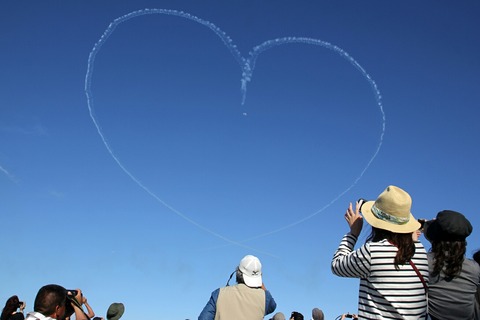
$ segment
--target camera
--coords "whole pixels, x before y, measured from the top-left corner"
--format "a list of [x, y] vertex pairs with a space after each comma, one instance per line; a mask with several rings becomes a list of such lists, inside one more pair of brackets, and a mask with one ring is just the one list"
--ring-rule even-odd
[[24, 304], [24, 302], [23, 301], [19, 301], [18, 308], [21, 308]]
[[419, 230], [423, 231], [425, 226], [425, 224], [427, 220], [425, 219], [418, 219], [417, 221], [419, 222], [421, 226], [420, 226]]
[[359, 211], [361, 211], [361, 209], [364, 203], [368, 201], [367, 200], [363, 198], [359, 198], [361, 199], [357, 199], [359, 200], [357, 201], [359, 205]]
[[74, 313], [74, 309], [73, 305], [77, 306], [77, 307], [81, 308], [82, 302], [77, 300], [77, 295], [78, 297], [79, 291], [77, 290], [68, 290], [67, 288], [66, 292], [67, 292], [66, 298], [67, 296], [66, 311], [66, 315], [70, 315]]
[[78, 294], [78, 290], [66, 290], [67, 292], [67, 297], [69, 298], [74, 297]]

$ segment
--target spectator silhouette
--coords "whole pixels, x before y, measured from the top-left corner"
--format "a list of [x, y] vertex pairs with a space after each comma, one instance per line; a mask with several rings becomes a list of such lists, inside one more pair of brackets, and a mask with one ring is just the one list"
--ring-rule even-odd
[[116, 320], [120, 319], [123, 314], [125, 310], [123, 303], [112, 303], [109, 307], [107, 311], [107, 320]]
[[[72, 303], [75, 303], [84, 313], [83, 309], [83, 305], [85, 305], [87, 312], [85, 313], [88, 319], [90, 319], [95, 316], [95, 314], [93, 310], [89, 304], [81, 289], [78, 288], [72, 291], [76, 294], [75, 295], [72, 300], [71, 298]], [[64, 320], [70, 320], [70, 316], [66, 316]]]
[[[427, 303], [426, 294], [428, 279], [428, 262], [425, 250], [421, 242], [413, 240], [413, 233], [421, 227], [420, 223], [414, 218], [410, 210], [412, 202], [410, 195], [402, 189], [395, 186], [388, 186], [375, 201], [369, 201], [362, 204], [358, 202], [353, 210], [351, 202], [344, 216], [350, 228], [350, 232], [345, 235], [334, 255], [331, 266], [334, 274], [344, 277], [360, 278], [359, 303], [358, 317], [362, 319], [377, 319], [381, 318], [400, 319], [416, 319], [425, 317], [427, 310]], [[366, 243], [356, 250], [354, 248], [363, 225], [363, 218], [372, 226], [372, 232]]]
[[430, 275], [428, 309], [431, 319], [453, 320], [458, 319], [474, 319], [475, 309], [475, 297], [480, 280], [480, 267], [476, 262], [465, 257], [466, 249], [466, 239], [471, 233], [473, 229], [472, 225], [464, 215], [455, 211], [445, 210], [438, 213], [435, 219], [426, 223], [425, 230], [425, 237], [433, 246], [428, 254], [430, 270]]
[[26, 320], [37, 320], [64, 319], [64, 317], [68, 317], [75, 313], [76, 320], [86, 320], [88, 319], [82, 309], [77, 306], [77, 304], [72, 302], [73, 295], [67, 295], [67, 290], [61, 286], [52, 284], [41, 287], [35, 298], [34, 305], [34, 311], [29, 313], [26, 318]]
[[[7, 299], [5, 306], [2, 311], [0, 318], [0, 320], [21, 320], [25, 319], [23, 312], [25, 308], [25, 303], [19, 300], [18, 296], [15, 295]], [[20, 311], [17, 310], [20, 309]]]
[[237, 285], [229, 286], [227, 280], [227, 286], [213, 291], [209, 300], [199, 316], [197, 320], [258, 320], [263, 319], [265, 315], [272, 313], [276, 309], [276, 304], [270, 293], [265, 287], [262, 280], [262, 266], [258, 258], [251, 255], [246, 255], [241, 261], [235, 271], [231, 274], [230, 279], [235, 273]]
[[300, 313], [296, 311], [293, 311], [291, 314], [290, 320], [304, 320], [304, 318], [303, 314]]
[[314, 308], [313, 310], [312, 308], [312, 320], [324, 320], [324, 314], [322, 310], [318, 308]]
[[286, 320], [286, 319], [283, 313], [279, 312], [278, 312], [270, 319], [273, 320]]

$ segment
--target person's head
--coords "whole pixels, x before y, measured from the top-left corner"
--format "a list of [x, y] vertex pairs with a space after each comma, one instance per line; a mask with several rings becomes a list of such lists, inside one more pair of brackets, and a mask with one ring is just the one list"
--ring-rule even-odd
[[435, 219], [428, 221], [425, 228], [425, 237], [432, 243], [446, 241], [454, 242], [456, 241], [465, 242], [467, 237], [472, 233], [473, 227], [467, 218], [461, 213], [450, 210], [443, 210], [438, 213]]
[[67, 293], [66, 289], [61, 286], [53, 284], [42, 286], [42, 288], [38, 291], [34, 303], [34, 311], [38, 312], [44, 315], [44, 316], [51, 317], [55, 319], [63, 319], [65, 314], [65, 306], [67, 297]]
[[294, 310], [291, 314], [290, 320], [304, 320], [304, 316], [300, 313], [295, 311]]
[[324, 320], [324, 315], [323, 311], [318, 308], [314, 308], [313, 310], [312, 308], [312, 320]]
[[395, 245], [399, 249], [393, 263], [396, 268], [409, 261], [415, 252], [413, 233], [421, 228], [421, 224], [414, 217], [411, 212], [412, 199], [408, 193], [402, 189], [398, 187], [390, 185], [381, 193], [375, 201], [368, 201], [363, 204], [361, 208], [361, 212], [363, 216], [372, 227], [372, 232], [367, 241], [372, 241], [376, 242], [386, 239]]
[[279, 312], [278, 312], [273, 316], [272, 320], [286, 320], [286, 319], [283, 313]]
[[480, 250], [477, 250], [473, 255], [473, 260], [475, 260], [479, 265], [480, 263]]
[[425, 237], [432, 243], [431, 251], [434, 255], [434, 259], [433, 276], [439, 275], [442, 270], [445, 274], [446, 278], [452, 278], [460, 273], [466, 250], [466, 239], [471, 233], [473, 229], [472, 225], [464, 215], [458, 212], [449, 210], [445, 210], [438, 213], [435, 219], [427, 222], [425, 228]]
[[12, 296], [6, 301], [5, 306], [2, 311], [0, 318], [1, 320], [5, 320], [9, 318], [11, 314], [17, 310], [17, 309], [24, 303], [19, 300], [18, 296], [14, 295], [15, 296]]
[[112, 303], [109, 307], [107, 311], [107, 320], [116, 320], [120, 319], [124, 312], [125, 308], [123, 304], [124, 303]]
[[254, 288], [261, 287], [262, 285], [262, 269], [261, 271], [262, 266], [260, 260], [256, 257], [252, 255], [246, 255], [240, 262], [239, 266], [237, 268], [236, 277], [237, 283], [244, 283], [246, 286]]

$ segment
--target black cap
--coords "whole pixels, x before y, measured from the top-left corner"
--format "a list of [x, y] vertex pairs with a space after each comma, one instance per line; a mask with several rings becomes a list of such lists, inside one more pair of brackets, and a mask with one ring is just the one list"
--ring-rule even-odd
[[466, 217], [462, 214], [458, 212], [449, 210], [445, 210], [438, 213], [436, 219], [431, 221], [426, 228], [426, 232], [425, 234], [427, 239], [432, 242], [439, 241], [464, 241], [472, 232], [473, 228], [471, 224]]

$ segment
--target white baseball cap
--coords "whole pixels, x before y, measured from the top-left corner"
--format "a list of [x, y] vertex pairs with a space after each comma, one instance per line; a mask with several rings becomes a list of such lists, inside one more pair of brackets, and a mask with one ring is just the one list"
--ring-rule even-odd
[[256, 257], [252, 255], [246, 255], [240, 262], [239, 267], [238, 267], [243, 276], [245, 284], [249, 287], [261, 287], [263, 282], [262, 281], [262, 275], [261, 268], [262, 266], [260, 260]]

